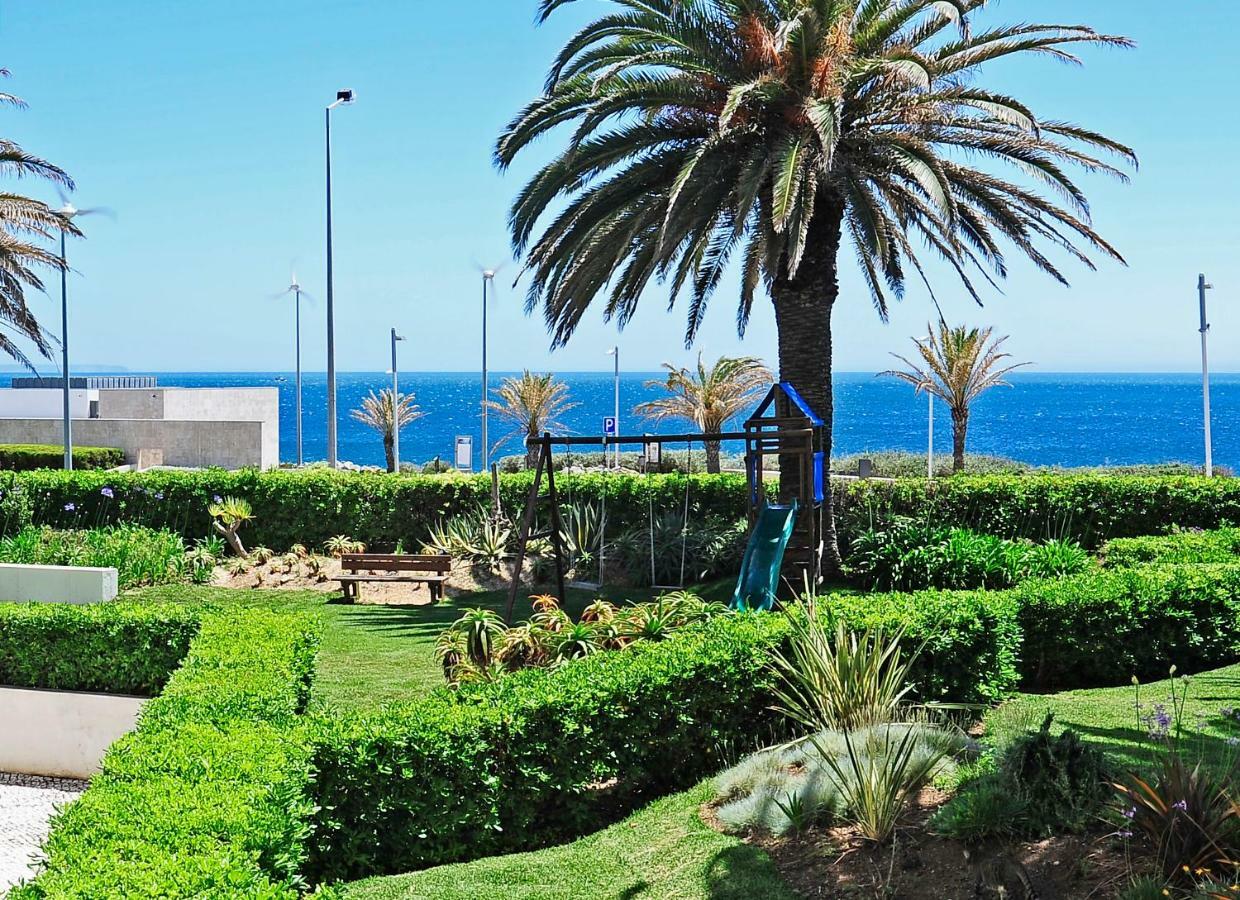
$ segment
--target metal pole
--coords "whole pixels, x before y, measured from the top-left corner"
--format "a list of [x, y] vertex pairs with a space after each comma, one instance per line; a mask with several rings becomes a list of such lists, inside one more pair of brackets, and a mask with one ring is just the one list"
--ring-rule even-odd
[[[617, 345], [614, 348], [614, 406], [615, 432], [617, 436], [621, 434], [620, 421], [620, 379], [619, 349]], [[621, 464], [620, 455], [620, 445], [616, 443], [615, 452], [615, 468], [619, 469]]]
[[391, 330], [392, 399], [393, 433], [393, 449], [394, 473], [400, 473], [400, 452], [399, 448], [400, 430], [398, 373], [397, 368], [397, 343], [400, 339], [394, 326]]
[[62, 316], [62, 376], [64, 469], [70, 472], [73, 468], [70, 398], [69, 337], [68, 328], [66, 236], [64, 229], [61, 229], [61, 246]]
[[295, 290], [296, 312], [296, 398], [295, 402], [296, 412], [297, 465], [304, 465], [303, 454], [302, 411], [302, 381], [301, 358], [300, 323], [300, 313], [301, 293], [299, 288]]
[[928, 405], [928, 441], [927, 464], [927, 475], [928, 479], [933, 479], [934, 475], [933, 461], [934, 453], [934, 395], [927, 385]]
[[334, 331], [333, 261], [332, 242], [331, 144], [330, 122], [332, 110], [329, 106], [325, 112], [326, 170], [326, 292], [327, 360], [327, 460], [330, 467], [335, 468], [337, 464], [336, 385]]
[[487, 350], [487, 315], [488, 285], [492, 275], [488, 272], [483, 272], [482, 324], [482, 387], [481, 410], [481, 435], [482, 471], [486, 472], [489, 468], [488, 423], [488, 373]]
[[1199, 299], [1202, 370], [1205, 459], [1204, 472], [1207, 477], [1213, 477], [1210, 395], [1207, 343], [1209, 328], [1206, 310], [1206, 291], [1213, 286], [1207, 282], [1205, 274], [1199, 274], [1198, 287]]

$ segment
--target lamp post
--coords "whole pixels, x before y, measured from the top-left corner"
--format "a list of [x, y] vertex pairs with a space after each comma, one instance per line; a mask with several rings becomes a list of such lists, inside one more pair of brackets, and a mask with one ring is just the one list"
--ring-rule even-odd
[[1214, 286], [1208, 283], [1204, 274], [1199, 274], [1198, 285], [1200, 320], [1203, 396], [1204, 438], [1205, 449], [1204, 472], [1207, 478], [1213, 476], [1210, 395], [1207, 343], [1209, 327], [1206, 310], [1206, 291]]
[[393, 446], [394, 473], [400, 474], [400, 416], [397, 355], [397, 342], [404, 341], [404, 337], [398, 334], [394, 326], [391, 330], [391, 361], [392, 383]]
[[295, 406], [297, 461], [298, 466], [304, 465], [303, 450], [302, 379], [301, 356], [301, 304], [303, 296], [308, 300], [314, 299], [303, 290], [294, 271], [289, 286], [283, 291], [275, 295], [272, 299], [279, 299], [291, 294], [295, 297]]
[[483, 281], [482, 308], [482, 380], [481, 403], [481, 434], [482, 472], [489, 472], [488, 415], [488, 408], [487, 404], [489, 399], [488, 383], [487, 336], [488, 312], [488, 299], [489, 289], [493, 284], [496, 270], [488, 269], [482, 271]]
[[933, 479], [934, 475], [933, 463], [934, 461], [934, 395], [930, 389], [929, 383], [927, 383], [926, 388], [928, 399], [928, 438], [927, 461], [927, 479]]
[[[620, 382], [619, 349], [617, 345], [607, 351], [607, 355], [614, 357], [614, 410], [615, 430], [617, 438], [621, 433], [620, 422]], [[620, 446], [617, 442], [614, 453], [614, 465], [615, 469], [620, 469]]]
[[353, 103], [355, 99], [354, 90], [337, 90], [336, 99], [325, 109], [326, 189], [326, 284], [327, 373], [327, 449], [329, 466], [335, 468], [337, 464], [336, 381], [335, 363], [332, 229], [331, 148], [331, 111], [338, 106]]

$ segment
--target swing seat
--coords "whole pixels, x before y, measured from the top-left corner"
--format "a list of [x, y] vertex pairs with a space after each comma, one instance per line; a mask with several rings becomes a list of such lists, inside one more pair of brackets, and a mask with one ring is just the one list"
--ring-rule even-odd
[[775, 603], [784, 554], [793, 531], [799, 504], [795, 500], [789, 505], [766, 504], [760, 512], [750, 536], [742, 562], [741, 569], [730, 605], [732, 609], [740, 611], [760, 610], [769, 611]]

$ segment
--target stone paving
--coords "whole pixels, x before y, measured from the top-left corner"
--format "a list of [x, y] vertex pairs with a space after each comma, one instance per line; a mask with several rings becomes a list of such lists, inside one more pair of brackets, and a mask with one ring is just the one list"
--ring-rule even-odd
[[49, 820], [57, 808], [75, 799], [85, 790], [87, 783], [79, 780], [0, 773], [0, 896], [10, 887], [33, 874], [40, 846], [47, 834]]

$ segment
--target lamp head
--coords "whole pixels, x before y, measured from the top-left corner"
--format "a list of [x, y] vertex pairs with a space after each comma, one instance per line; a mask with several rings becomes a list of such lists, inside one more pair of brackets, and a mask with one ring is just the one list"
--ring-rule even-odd
[[352, 104], [355, 100], [355, 92], [351, 89], [345, 89], [336, 91], [336, 100], [328, 106], [328, 109], [332, 109], [338, 106], [343, 105]]

